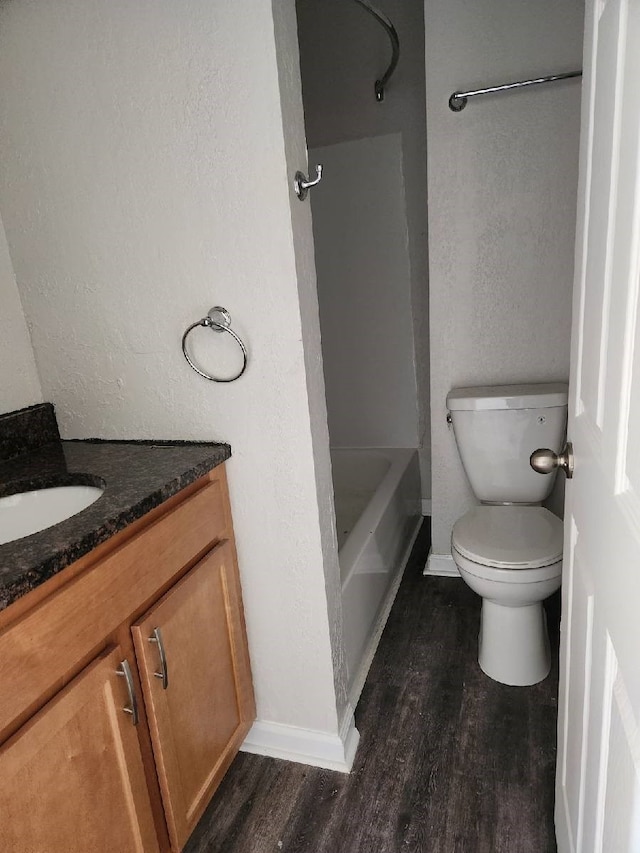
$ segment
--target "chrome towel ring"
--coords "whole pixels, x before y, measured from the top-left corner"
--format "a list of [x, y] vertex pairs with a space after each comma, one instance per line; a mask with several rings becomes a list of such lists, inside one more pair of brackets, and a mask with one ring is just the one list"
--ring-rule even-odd
[[[202, 377], [213, 382], [226, 383], [232, 382], [240, 378], [245, 371], [248, 363], [248, 355], [247, 350], [242, 340], [231, 328], [231, 318], [229, 312], [221, 306], [212, 307], [205, 317], [189, 326], [185, 331], [182, 337], [182, 349], [184, 357], [191, 368]], [[192, 360], [187, 351], [186, 344], [187, 338], [191, 331], [200, 326], [208, 328], [216, 332], [227, 332], [238, 343], [243, 355], [243, 366], [237, 375], [227, 378], [218, 378], [208, 374], [200, 369]]]

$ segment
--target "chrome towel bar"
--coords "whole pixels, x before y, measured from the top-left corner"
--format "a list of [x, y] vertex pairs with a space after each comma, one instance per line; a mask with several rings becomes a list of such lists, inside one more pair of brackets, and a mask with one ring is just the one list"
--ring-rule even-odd
[[400, 50], [399, 38], [396, 30], [390, 19], [382, 12], [372, 6], [365, 0], [355, 0], [360, 6], [377, 20], [386, 31], [391, 42], [392, 50], [392, 57], [389, 65], [383, 76], [375, 81], [374, 88], [376, 100], [381, 103], [384, 99], [385, 87], [394, 72], [399, 60]]
[[461, 92], [454, 92], [449, 99], [449, 106], [452, 111], [459, 112], [466, 107], [468, 98], [493, 93], [505, 91], [566, 79], [582, 77], [582, 70], [572, 72], [550, 75], [533, 79], [506, 84], [493, 86], [480, 89]]

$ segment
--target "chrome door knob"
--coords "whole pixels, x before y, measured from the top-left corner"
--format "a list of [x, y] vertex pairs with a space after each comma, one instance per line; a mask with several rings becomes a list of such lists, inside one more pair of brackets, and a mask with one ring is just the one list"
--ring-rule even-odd
[[567, 479], [571, 479], [573, 475], [574, 463], [573, 448], [571, 442], [567, 442], [559, 455], [547, 448], [535, 450], [530, 457], [530, 466], [537, 472], [541, 474], [547, 474], [551, 473], [556, 469], [562, 469], [566, 475]]

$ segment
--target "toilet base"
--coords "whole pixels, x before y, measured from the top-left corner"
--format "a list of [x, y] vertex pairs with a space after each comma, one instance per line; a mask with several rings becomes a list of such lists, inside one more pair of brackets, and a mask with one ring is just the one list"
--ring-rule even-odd
[[508, 685], [519, 686], [533, 685], [543, 680], [550, 673], [551, 659], [545, 612], [541, 600], [524, 606], [505, 606], [483, 597], [479, 641], [478, 662], [484, 673], [494, 680]]

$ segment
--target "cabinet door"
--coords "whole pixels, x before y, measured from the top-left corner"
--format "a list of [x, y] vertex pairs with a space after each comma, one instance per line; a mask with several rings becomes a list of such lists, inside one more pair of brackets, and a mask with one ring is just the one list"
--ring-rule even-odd
[[238, 578], [233, 547], [225, 541], [201, 561], [179, 582], [132, 628], [155, 757], [172, 847], [181, 850], [248, 731], [254, 716], [253, 700]]
[[123, 657], [119, 647], [111, 647], [84, 670], [5, 744], [0, 750], [0, 850], [15, 853], [147, 853], [159, 851], [137, 735], [130, 715], [122, 710], [130, 705], [125, 679], [117, 674]]

